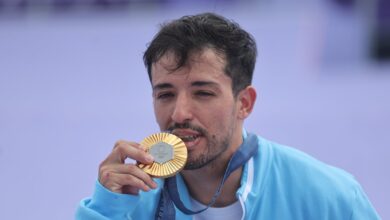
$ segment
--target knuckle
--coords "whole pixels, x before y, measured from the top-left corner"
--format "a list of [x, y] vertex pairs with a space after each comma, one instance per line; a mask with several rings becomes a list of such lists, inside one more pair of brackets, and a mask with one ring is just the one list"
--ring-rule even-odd
[[106, 167], [106, 160], [102, 161], [99, 165], [99, 171], [104, 170]]
[[99, 173], [103, 172], [101, 171], [106, 171], [110, 170], [110, 169], [112, 166], [107, 159], [103, 161], [99, 164]]
[[138, 168], [134, 165], [131, 165], [127, 166], [127, 171], [130, 173], [135, 173], [137, 169]]
[[102, 174], [104, 174], [108, 172], [108, 170], [106, 166], [101, 166], [99, 169], [99, 173]]
[[111, 166], [105, 165], [104, 165], [99, 168], [99, 179], [102, 183], [106, 183], [110, 181], [114, 178], [113, 174], [115, 173]]
[[125, 153], [127, 151], [125, 150], [126, 148], [124, 144], [122, 144], [118, 145], [118, 146], [114, 148], [113, 153], [113, 154], [117, 155], [121, 155]]
[[128, 183], [132, 183], [136, 181], [136, 178], [134, 176], [130, 175], [126, 175], [125, 181]]
[[141, 189], [145, 187], [145, 184], [143, 183], [144, 182], [138, 179], [134, 178], [133, 182], [134, 180], [134, 184], [136, 187]]
[[126, 141], [122, 140], [119, 140], [115, 143], [114, 148], [114, 149], [120, 147], [124, 147], [122, 146], [126, 145]]
[[123, 180], [123, 184], [126, 185], [132, 186], [136, 186], [136, 178], [131, 175], [126, 175], [126, 176]]
[[111, 176], [111, 172], [104, 170], [105, 171], [101, 171], [100, 174], [100, 181], [103, 183], [109, 182], [107, 181], [109, 180]]

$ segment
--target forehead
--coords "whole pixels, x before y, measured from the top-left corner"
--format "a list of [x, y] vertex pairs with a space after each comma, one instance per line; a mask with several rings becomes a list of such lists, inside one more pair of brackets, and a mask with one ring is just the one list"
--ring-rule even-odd
[[152, 65], [151, 74], [152, 72], [152, 84], [157, 83], [162, 80], [166, 80], [170, 78], [180, 78], [185, 76], [187, 78], [205, 78], [203, 77], [212, 78], [222, 78], [226, 77], [230, 79], [225, 73], [225, 60], [221, 54], [217, 53], [212, 49], [207, 48], [199, 52], [192, 53], [188, 58], [185, 64], [181, 67], [177, 69], [177, 57], [173, 53], [169, 52], [163, 55], [157, 62]]

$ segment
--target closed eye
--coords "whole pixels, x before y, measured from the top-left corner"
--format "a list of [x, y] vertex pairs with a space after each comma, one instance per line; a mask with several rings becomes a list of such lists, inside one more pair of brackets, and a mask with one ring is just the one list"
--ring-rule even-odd
[[163, 92], [165, 93], [161, 93], [157, 94], [156, 98], [162, 100], [163, 100], [174, 97], [174, 93], [170, 92]]
[[205, 97], [211, 96], [215, 96], [215, 94], [211, 92], [205, 91], [198, 91], [194, 93], [198, 96]]

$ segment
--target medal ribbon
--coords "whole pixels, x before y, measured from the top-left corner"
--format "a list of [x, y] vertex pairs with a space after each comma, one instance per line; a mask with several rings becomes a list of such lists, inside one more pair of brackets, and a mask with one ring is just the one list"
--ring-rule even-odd
[[243, 142], [237, 151], [233, 155], [229, 162], [226, 170], [222, 180], [211, 200], [209, 204], [204, 208], [200, 210], [194, 211], [187, 208], [181, 200], [179, 194], [177, 186], [176, 176], [169, 177], [165, 181], [156, 212], [155, 219], [158, 220], [175, 220], [175, 206], [182, 212], [188, 215], [192, 215], [200, 213], [206, 210], [213, 205], [220, 194], [223, 186], [226, 180], [230, 175], [234, 171], [245, 163], [253, 156], [257, 153], [258, 148], [258, 144], [257, 136], [253, 134], [248, 133], [247, 137], [243, 141]]

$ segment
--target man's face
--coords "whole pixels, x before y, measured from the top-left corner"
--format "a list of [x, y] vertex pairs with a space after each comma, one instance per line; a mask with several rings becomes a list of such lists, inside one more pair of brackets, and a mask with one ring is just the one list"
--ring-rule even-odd
[[183, 67], [174, 71], [171, 70], [176, 66], [176, 61], [173, 55], [169, 53], [165, 54], [161, 59], [152, 66], [152, 78], [154, 109], [157, 121], [162, 131], [169, 131], [178, 136], [184, 141], [187, 147], [189, 155], [185, 169], [195, 169], [200, 168], [221, 157], [224, 152], [229, 152], [229, 147], [233, 144], [239, 145], [241, 140], [241, 126], [238, 126], [238, 119], [237, 114], [239, 105], [233, 95], [231, 78], [227, 76], [224, 72], [225, 61], [211, 49], [206, 49], [201, 52], [193, 54], [189, 59], [188, 63]]

